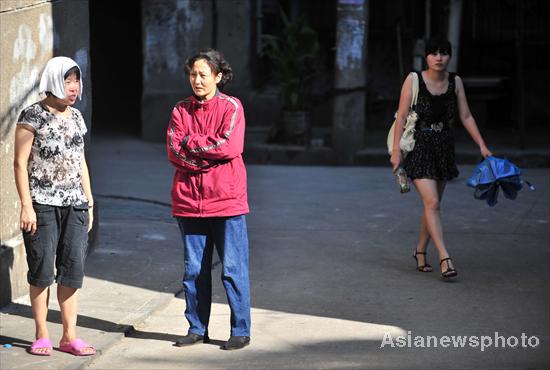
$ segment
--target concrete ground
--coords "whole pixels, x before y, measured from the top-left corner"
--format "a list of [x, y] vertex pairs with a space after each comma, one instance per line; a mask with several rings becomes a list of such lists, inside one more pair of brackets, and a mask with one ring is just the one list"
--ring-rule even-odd
[[[248, 166], [251, 213], [248, 217], [253, 328], [251, 345], [242, 351], [227, 352], [218, 348], [229, 335], [229, 313], [221, 281], [214, 278], [213, 305], [210, 332], [213, 342], [185, 348], [173, 347], [174, 340], [187, 332], [181, 288], [183, 253], [178, 230], [168, 211], [172, 170], [166, 160], [164, 146], [126, 138], [99, 138], [93, 139], [90, 162], [100, 218], [98, 245], [88, 258], [85, 285], [81, 292], [79, 315], [79, 334], [98, 348], [97, 356], [80, 359], [57, 351], [50, 358], [29, 356], [25, 351], [33, 337], [34, 329], [27, 296], [2, 310], [0, 317], [2, 344], [11, 343], [13, 348], [0, 348], [1, 369], [441, 369], [545, 369], [550, 367], [550, 289], [550, 233], [549, 229], [550, 169], [525, 169], [525, 177], [537, 187], [536, 191], [522, 190], [515, 202], [502, 198], [494, 209], [473, 198], [471, 189], [463, 185], [473, 166], [460, 166], [461, 176], [448, 185], [442, 208], [445, 238], [459, 276], [454, 282], [444, 282], [439, 276], [437, 258], [431, 246], [427, 257], [436, 270], [430, 274], [417, 272], [411, 255], [415, 244], [421, 207], [417, 193], [401, 194], [388, 167]], [[50, 326], [53, 342], [60, 336], [59, 310], [53, 298]], [[459, 336], [466, 339], [465, 345], [451, 343]], [[214, 277], [220, 275], [219, 263], [213, 270]]]

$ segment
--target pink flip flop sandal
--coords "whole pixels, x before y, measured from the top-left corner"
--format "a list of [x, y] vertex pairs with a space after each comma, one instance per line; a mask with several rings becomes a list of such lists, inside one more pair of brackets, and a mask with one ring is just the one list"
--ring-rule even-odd
[[[72, 354], [76, 356], [85, 356], [94, 355], [96, 352], [95, 348], [91, 345], [87, 343], [83, 340], [79, 338], [73, 340], [68, 343], [62, 344], [60, 342], [59, 349], [60, 351]], [[87, 349], [91, 349], [91, 351], [83, 351]]]
[[[34, 355], [41, 356], [50, 356], [53, 348], [51, 342], [49, 338], [39, 338], [33, 342], [29, 350], [29, 353]], [[45, 349], [47, 351], [39, 351]]]

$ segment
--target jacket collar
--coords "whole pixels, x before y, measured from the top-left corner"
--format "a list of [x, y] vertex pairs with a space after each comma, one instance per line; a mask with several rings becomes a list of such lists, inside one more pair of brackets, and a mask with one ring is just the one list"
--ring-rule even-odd
[[206, 109], [216, 101], [221, 93], [217, 88], [215, 94], [210, 100], [205, 101], [200, 99], [195, 95], [193, 94], [191, 98], [193, 105], [198, 107], [202, 107]]

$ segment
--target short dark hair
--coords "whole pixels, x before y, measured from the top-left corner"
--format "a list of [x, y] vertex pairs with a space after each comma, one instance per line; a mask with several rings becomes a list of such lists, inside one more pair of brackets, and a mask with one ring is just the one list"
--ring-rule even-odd
[[222, 77], [220, 81], [217, 85], [221, 90], [224, 86], [232, 80], [233, 76], [232, 69], [228, 62], [224, 59], [222, 53], [214, 49], [208, 48], [200, 50], [186, 60], [185, 65], [186, 72], [189, 74], [193, 66], [196, 61], [202, 59], [206, 61], [211, 69], [216, 75], [221, 72], [222, 73]]
[[427, 41], [425, 45], [425, 57], [426, 57], [430, 54], [435, 53], [438, 51], [443, 54], [447, 54], [452, 57], [452, 50], [451, 45], [449, 41], [443, 38], [437, 37], [439, 38], [432, 38]]
[[[75, 66], [71, 68], [64, 74], [64, 79], [67, 79], [70, 75], [74, 74], [76, 75], [78, 80], [80, 80], [80, 68], [76, 66]], [[45, 92], [46, 96], [55, 96], [52, 92], [48, 91]]]
[[75, 74], [76, 74], [78, 80], [80, 80], [80, 68], [76, 66], [75, 66], [70, 69], [64, 74], [64, 79], [67, 79], [70, 75]]

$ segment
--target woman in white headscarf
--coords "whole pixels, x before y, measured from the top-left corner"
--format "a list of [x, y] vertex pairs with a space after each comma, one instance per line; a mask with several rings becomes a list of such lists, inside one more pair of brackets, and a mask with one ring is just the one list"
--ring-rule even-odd
[[82, 287], [85, 251], [87, 243], [87, 234], [92, 226], [92, 214], [93, 201], [87, 164], [84, 155], [84, 136], [87, 131], [81, 112], [71, 106], [82, 96], [81, 70], [75, 61], [66, 57], [55, 57], [48, 62], [43, 72], [40, 83], [40, 92], [46, 94], [44, 99], [24, 109], [18, 118], [15, 135], [15, 154], [14, 167], [16, 184], [21, 202], [20, 227], [23, 233], [29, 270], [27, 277], [30, 288], [30, 299], [36, 327], [36, 339], [29, 349], [29, 353], [47, 357], [53, 352], [46, 322], [51, 283], [58, 282], [57, 293], [63, 326], [63, 333], [59, 343], [59, 350], [79, 356], [94, 355], [95, 348], [76, 336], [78, 290]]

